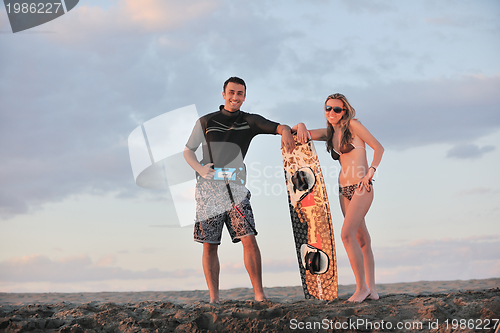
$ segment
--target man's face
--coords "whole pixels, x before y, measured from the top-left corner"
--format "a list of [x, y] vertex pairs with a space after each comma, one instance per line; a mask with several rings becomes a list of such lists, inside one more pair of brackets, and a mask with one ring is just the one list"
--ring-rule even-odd
[[234, 112], [240, 109], [241, 105], [245, 101], [246, 93], [244, 85], [235, 83], [230, 81], [227, 85], [225, 90], [222, 94], [225, 101], [224, 107], [227, 111]]

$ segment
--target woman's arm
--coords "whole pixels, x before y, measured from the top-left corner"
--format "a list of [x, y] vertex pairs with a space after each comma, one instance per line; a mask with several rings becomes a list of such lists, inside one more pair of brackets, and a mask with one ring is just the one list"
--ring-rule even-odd
[[350, 120], [350, 127], [353, 134], [357, 136], [372, 148], [374, 151], [373, 159], [366, 176], [365, 177], [366, 182], [365, 186], [368, 186], [368, 182], [373, 178], [374, 174], [380, 163], [384, 152], [384, 147], [380, 143], [359, 121], [355, 120]]
[[355, 120], [350, 120], [350, 126], [354, 134], [359, 137], [374, 150], [373, 160], [370, 166], [376, 168], [377, 168], [380, 163], [382, 156], [384, 152], [384, 147], [380, 143], [359, 121]]
[[326, 141], [327, 135], [327, 130], [326, 128], [322, 129], [318, 129], [310, 130], [308, 131], [304, 123], [299, 123], [292, 128], [292, 132], [293, 131], [297, 132], [297, 137], [299, 141], [299, 142], [303, 143], [307, 142], [307, 138], [309, 137], [308, 132], [309, 132], [311, 140], [322, 141]]

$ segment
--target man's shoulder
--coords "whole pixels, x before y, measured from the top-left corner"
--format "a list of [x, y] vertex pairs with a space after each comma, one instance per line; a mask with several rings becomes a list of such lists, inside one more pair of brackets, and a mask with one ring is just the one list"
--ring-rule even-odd
[[267, 123], [280, 124], [263, 116], [259, 114], [254, 113], [250, 113], [241, 111], [243, 114], [243, 119], [244, 119], [250, 124], [260, 124]]
[[[213, 112], [212, 112], [202, 116], [199, 118], [201, 122], [202, 121], [206, 122], [212, 119], [224, 119], [228, 117], [220, 110], [214, 112]], [[242, 119], [247, 120], [247, 119], [251, 120], [258, 119], [265, 119], [264, 117], [258, 114], [251, 113], [240, 110], [239, 113], [238, 119]]]
[[266, 118], [259, 114], [246, 112], [240, 110], [241, 113], [243, 118], [248, 119], [266, 119]]
[[204, 115], [199, 118], [198, 121], [202, 124], [206, 125], [210, 119], [214, 118], [215, 117], [219, 114], [221, 113], [220, 109], [219, 111], [215, 111]]
[[[237, 118], [241, 121], [246, 121], [251, 124], [258, 123], [264, 121], [275, 122], [271, 120], [270, 120], [259, 114], [253, 113], [248, 112], [240, 110], [240, 114]], [[204, 124], [207, 124], [209, 120], [223, 120], [226, 118], [222, 112], [223, 111], [219, 110], [204, 115], [199, 118], [199, 121]]]
[[222, 110], [220, 108], [219, 110], [212, 112], [206, 115], [207, 116], [209, 117], [215, 115], [222, 114]]

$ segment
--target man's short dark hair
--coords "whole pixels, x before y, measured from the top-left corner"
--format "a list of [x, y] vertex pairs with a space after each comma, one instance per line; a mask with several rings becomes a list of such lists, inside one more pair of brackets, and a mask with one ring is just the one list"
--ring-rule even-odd
[[230, 77], [230, 78], [226, 80], [223, 86], [223, 92], [225, 92], [226, 87], [228, 84], [230, 82], [243, 85], [245, 88], [245, 95], [246, 93], [246, 85], [244, 80], [238, 77]]

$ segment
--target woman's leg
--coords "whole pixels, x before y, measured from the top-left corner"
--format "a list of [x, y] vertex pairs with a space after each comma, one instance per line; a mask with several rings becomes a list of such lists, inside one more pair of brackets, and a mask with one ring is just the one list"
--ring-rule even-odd
[[349, 301], [356, 302], [361, 302], [370, 294], [370, 290], [366, 283], [365, 276], [365, 272], [363, 252], [357, 238], [358, 230], [364, 222], [364, 218], [373, 200], [373, 191], [368, 192], [363, 188], [357, 189], [350, 202], [345, 197], [341, 196], [341, 206], [344, 213], [344, 223], [341, 232], [341, 237], [349, 259], [356, 281], [356, 291], [349, 299]]
[[373, 300], [380, 299], [376, 289], [375, 280], [375, 266], [373, 253], [371, 245], [371, 238], [367, 228], [364, 219], [361, 225], [358, 229], [357, 236], [358, 245], [360, 245], [363, 255], [365, 275], [365, 280], [370, 290], [370, 294], [368, 298]]

